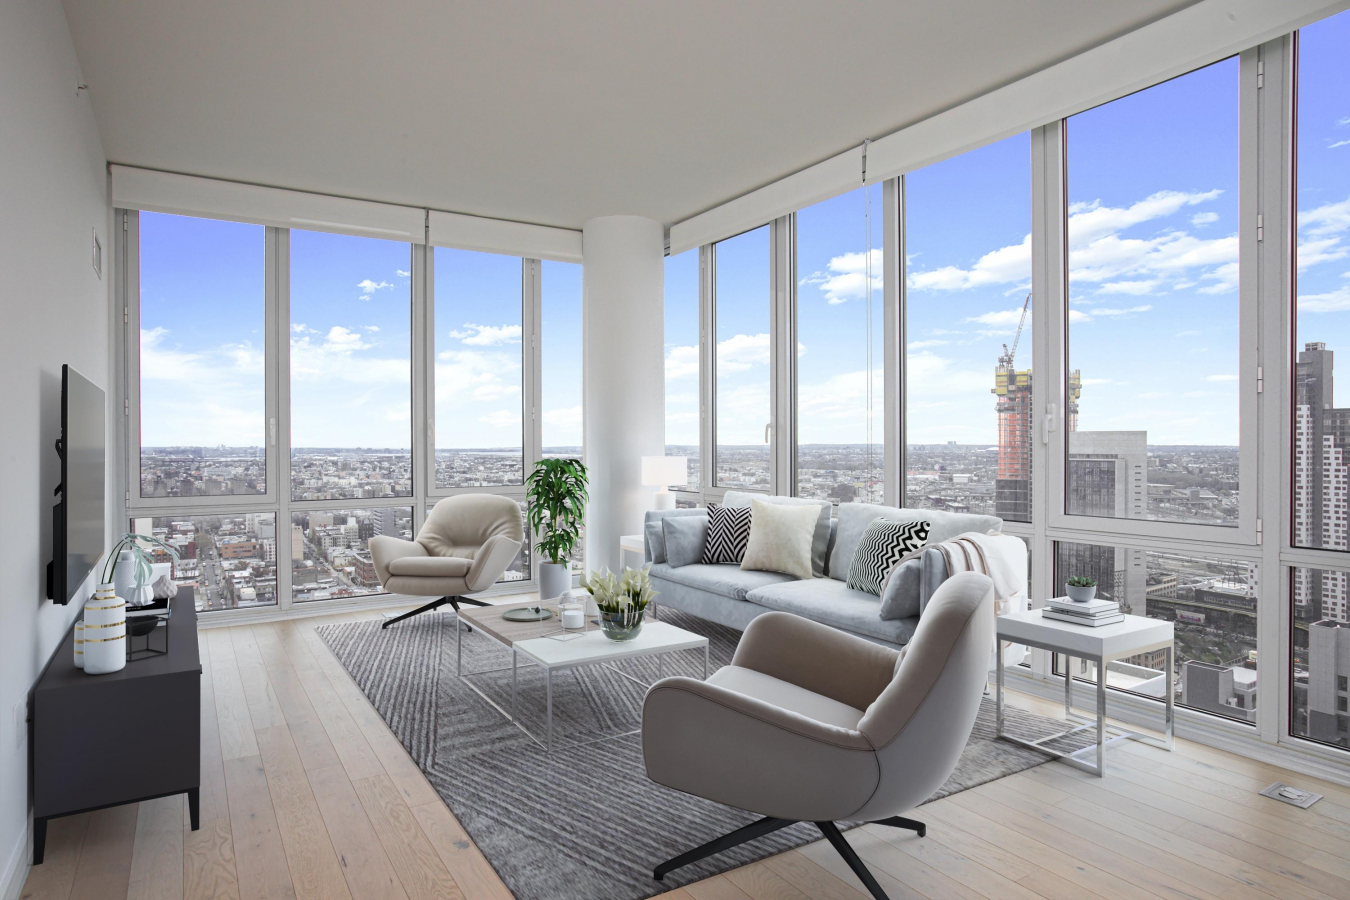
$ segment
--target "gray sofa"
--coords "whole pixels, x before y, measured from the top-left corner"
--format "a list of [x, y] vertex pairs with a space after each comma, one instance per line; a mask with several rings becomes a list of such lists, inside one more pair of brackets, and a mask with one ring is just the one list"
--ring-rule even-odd
[[748, 505], [751, 497], [782, 503], [815, 504], [822, 507], [813, 554], [814, 577], [808, 580], [774, 572], [741, 570], [738, 566], [693, 564], [673, 567], [667, 562], [662, 521], [666, 517], [707, 516], [707, 509], [650, 510], [644, 524], [645, 562], [651, 565], [651, 576], [658, 595], [656, 602], [741, 631], [763, 612], [778, 611], [796, 614], [893, 648], [905, 646], [914, 632], [926, 601], [947, 577], [945, 558], [935, 549], [901, 565], [881, 597], [846, 587], [849, 566], [863, 530], [877, 517], [930, 522], [929, 544], [947, 540], [965, 532], [1001, 530], [1003, 520], [993, 516], [856, 504], [841, 505], [838, 518], [831, 517], [829, 502], [731, 492], [723, 498], [727, 506]]

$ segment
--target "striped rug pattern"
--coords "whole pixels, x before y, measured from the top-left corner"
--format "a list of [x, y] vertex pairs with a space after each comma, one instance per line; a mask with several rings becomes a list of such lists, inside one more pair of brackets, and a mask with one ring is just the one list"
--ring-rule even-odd
[[[316, 628], [518, 900], [639, 900], [820, 838], [813, 825], [794, 826], [671, 874], [663, 884], [651, 879], [652, 866], [753, 820], [756, 816], [656, 785], [645, 777], [639, 735], [618, 737], [577, 747], [568, 744], [637, 729], [645, 688], [600, 666], [554, 674], [554, 751], [550, 756], [456, 676], [456, 617], [452, 612], [423, 614], [382, 631], [378, 620], [320, 626]], [[1046, 756], [994, 739], [993, 703], [986, 699], [959, 766], [934, 799], [1046, 762]], [[511, 707], [511, 653], [478, 632], [461, 633], [462, 665], [472, 682], [504, 710]], [[518, 716], [533, 733], [542, 737], [546, 710], [543, 669], [522, 663], [518, 672]], [[728, 664], [741, 633], [664, 607], [659, 618], [710, 638], [711, 669]], [[1020, 734], [1048, 734], [1060, 729], [1053, 720], [1010, 708], [1009, 723]], [[702, 675], [703, 651], [685, 651], [665, 656], [664, 674]], [[663, 669], [655, 658], [620, 662], [621, 670], [649, 685]]]

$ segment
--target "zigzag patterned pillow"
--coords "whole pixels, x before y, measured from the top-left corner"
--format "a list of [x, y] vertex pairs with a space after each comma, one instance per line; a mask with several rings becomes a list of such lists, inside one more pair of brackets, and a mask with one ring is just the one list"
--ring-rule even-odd
[[708, 509], [708, 532], [701, 560], [702, 564], [740, 564], [745, 554], [751, 528], [751, 507], [714, 506]]
[[847, 587], [880, 596], [893, 568], [909, 553], [925, 546], [930, 526], [928, 522], [920, 521], [901, 522], [882, 518], [872, 522], [863, 533], [848, 572]]

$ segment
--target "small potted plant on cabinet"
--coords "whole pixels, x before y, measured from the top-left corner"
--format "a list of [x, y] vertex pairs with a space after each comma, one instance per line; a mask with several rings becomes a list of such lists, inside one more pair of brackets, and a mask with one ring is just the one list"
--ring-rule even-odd
[[580, 539], [588, 496], [588, 472], [581, 460], [572, 458], [546, 458], [538, 461], [527, 480], [528, 520], [530, 528], [538, 538], [535, 548], [540, 553], [539, 574], [540, 602], [555, 599], [571, 588], [570, 557]]
[[1096, 580], [1087, 576], [1075, 576], [1068, 579], [1066, 586], [1067, 594], [1072, 601], [1083, 603], [1089, 602], [1094, 599], [1097, 586]]

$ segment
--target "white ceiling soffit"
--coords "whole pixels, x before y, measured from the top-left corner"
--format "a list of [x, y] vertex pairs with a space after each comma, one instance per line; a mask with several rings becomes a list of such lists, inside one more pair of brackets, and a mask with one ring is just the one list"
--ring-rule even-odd
[[582, 232], [574, 230], [527, 224], [432, 210], [429, 219], [429, 242], [434, 246], [442, 246], [565, 262], [582, 262]]
[[423, 209], [364, 201], [117, 165], [111, 165], [113, 207], [229, 220], [249, 223], [424, 243], [426, 213]]
[[136, 167], [572, 229], [600, 215], [638, 215], [669, 225], [857, 146], [865, 136], [888, 134], [1190, 5], [1192, 0], [859, 0], [845, 5], [806, 0], [687, 0], [651, 4], [624, 0], [504, 0], [500, 2], [267, 0], [217, 2], [61, 0], [108, 160]]
[[[1226, 57], [1349, 7], [1350, 0], [1206, 0], [868, 144], [867, 183], [872, 183], [913, 170], [1092, 107]], [[855, 150], [818, 164], [670, 227], [670, 250], [673, 254], [756, 227], [775, 218], [862, 185], [861, 145]]]
[[256, 224], [397, 240], [421, 244], [427, 232], [433, 245], [568, 262], [581, 262], [581, 232], [577, 231], [436, 211], [428, 211], [419, 208], [371, 202], [117, 165], [111, 165], [113, 207], [246, 222]]

